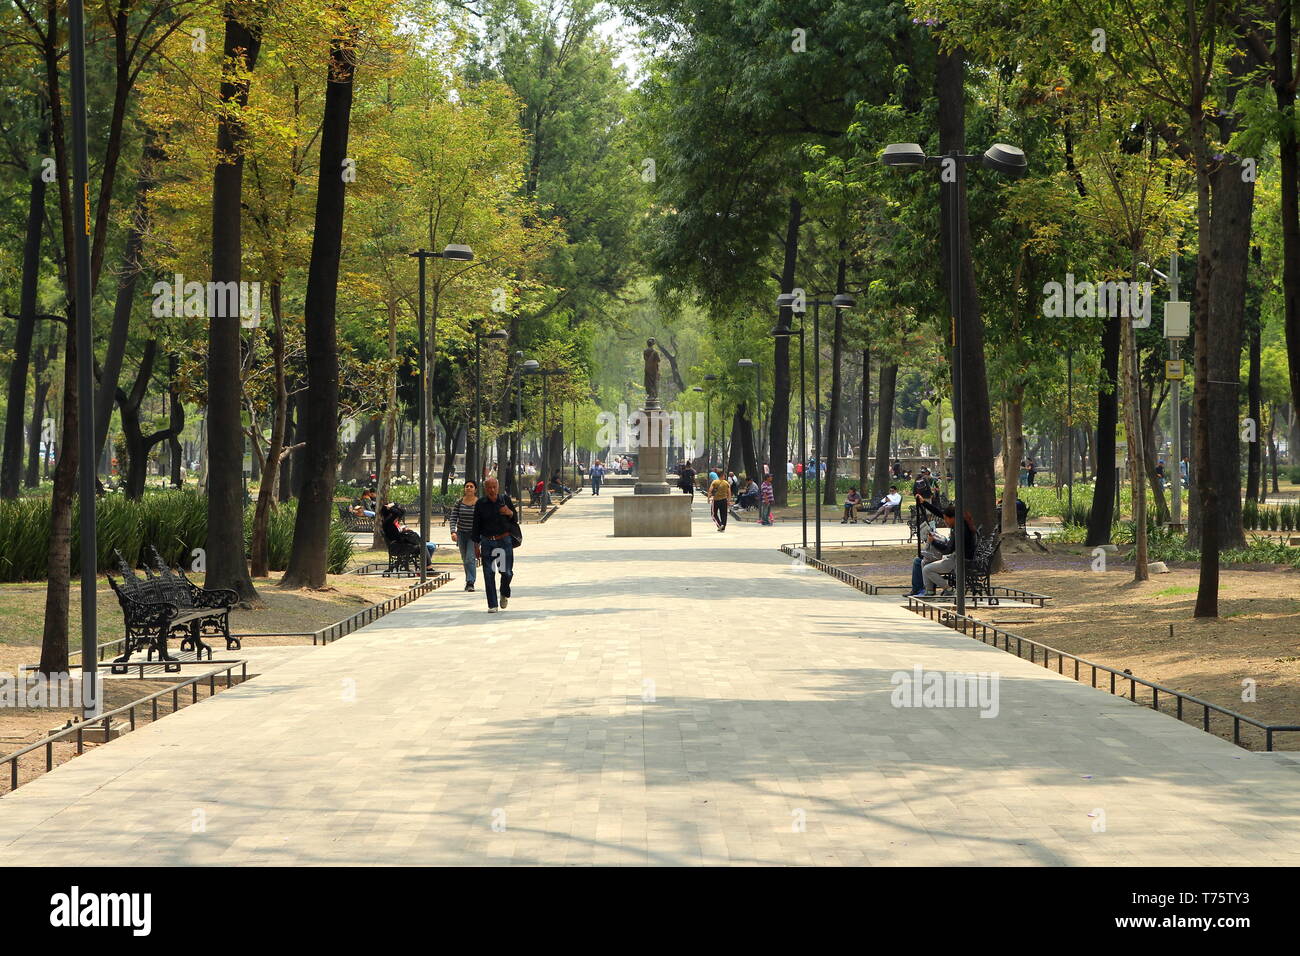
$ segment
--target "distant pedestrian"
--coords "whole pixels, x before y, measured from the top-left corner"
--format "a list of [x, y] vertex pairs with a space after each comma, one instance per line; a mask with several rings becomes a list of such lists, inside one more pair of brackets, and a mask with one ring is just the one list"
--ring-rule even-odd
[[477, 577], [476, 568], [475, 546], [472, 538], [475, 506], [478, 500], [477, 485], [472, 479], [465, 483], [463, 497], [452, 506], [449, 522], [452, 528], [452, 540], [459, 548], [465, 575], [465, 591], [474, 592]]
[[760, 489], [760, 524], [770, 526], [774, 524], [772, 517], [772, 510], [775, 500], [771, 474], [766, 474]]
[[605, 472], [601, 461], [597, 459], [594, 461], [589, 474], [591, 482], [593, 496], [598, 496]]
[[479, 499], [475, 506], [471, 535], [475, 545], [475, 553], [482, 563], [489, 614], [498, 612], [498, 589], [496, 575], [500, 574], [500, 609], [506, 608], [510, 597], [513, 574], [513, 527], [517, 522], [517, 512], [514, 504], [507, 495], [500, 493], [497, 479], [491, 478], [485, 482], [485, 496]]
[[732, 494], [732, 486], [728, 480], [719, 476], [714, 479], [709, 488], [709, 497], [713, 520], [718, 531], [723, 533], [726, 529], [728, 510]]
[[694, 497], [696, 474], [694, 470], [689, 463], [683, 463], [679, 473], [678, 486], [681, 491]]

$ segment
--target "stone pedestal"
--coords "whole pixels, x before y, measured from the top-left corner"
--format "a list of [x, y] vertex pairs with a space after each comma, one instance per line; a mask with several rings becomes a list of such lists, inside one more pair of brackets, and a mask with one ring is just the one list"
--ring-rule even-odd
[[683, 494], [668, 494], [648, 493], [644, 495], [621, 495], [613, 497], [615, 537], [691, 537], [691, 496]]
[[638, 479], [634, 491], [634, 495], [669, 495], [671, 491], [666, 479], [667, 425], [657, 399], [649, 399], [639, 414]]

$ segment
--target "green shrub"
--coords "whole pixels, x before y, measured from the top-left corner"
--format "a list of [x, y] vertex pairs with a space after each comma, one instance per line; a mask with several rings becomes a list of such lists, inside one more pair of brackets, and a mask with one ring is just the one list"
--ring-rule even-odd
[[[271, 571], [284, 571], [287, 567], [292, 549], [297, 502], [289, 501], [270, 512], [267, 531], [268, 566]], [[331, 521], [327, 552], [327, 571], [333, 574], [342, 573], [346, 570], [354, 551], [352, 539], [340, 520], [335, 515]], [[245, 516], [245, 531], [246, 547], [251, 548], [252, 525], [253, 513], [251, 509]]]
[[1300, 484], [1300, 464], [1295, 464], [1290, 466], [1287, 472], [1290, 482], [1294, 484]]
[[[130, 563], [138, 564], [147, 545], [155, 545], [166, 562], [190, 567], [192, 550], [204, 546], [207, 529], [207, 498], [193, 490], [150, 490], [139, 500], [131, 501], [119, 494], [108, 494], [96, 502], [96, 546], [98, 571], [112, 570], [115, 549]], [[35, 581], [47, 577], [51, 503], [49, 498], [22, 498], [0, 501], [0, 581]], [[295, 503], [291, 502], [273, 511], [269, 530], [270, 566], [279, 571], [286, 567], [291, 549]], [[331, 522], [329, 545], [329, 573], [344, 572], [352, 556], [352, 540], [336, 517]], [[79, 508], [74, 504], [72, 523], [72, 574], [79, 574]], [[251, 538], [252, 508], [245, 515], [246, 535]]]

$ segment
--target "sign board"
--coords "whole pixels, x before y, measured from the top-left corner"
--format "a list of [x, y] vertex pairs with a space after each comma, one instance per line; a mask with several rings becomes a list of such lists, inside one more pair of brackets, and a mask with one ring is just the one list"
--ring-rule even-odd
[[1164, 328], [1164, 337], [1169, 338], [1185, 339], [1189, 337], [1190, 331], [1190, 303], [1183, 301], [1170, 301], [1165, 303]]
[[1184, 360], [1166, 360], [1165, 365], [1165, 377], [1167, 381], [1183, 381], [1185, 377], [1185, 365]]

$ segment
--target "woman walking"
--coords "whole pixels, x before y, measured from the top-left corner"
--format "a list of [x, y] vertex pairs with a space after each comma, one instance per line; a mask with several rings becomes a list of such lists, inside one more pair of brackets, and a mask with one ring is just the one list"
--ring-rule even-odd
[[477, 577], [474, 544], [471, 538], [474, 518], [474, 508], [478, 500], [476, 483], [471, 479], [465, 482], [463, 497], [453, 505], [449, 520], [452, 530], [452, 539], [459, 549], [465, 574], [465, 591], [470, 592], [474, 591]]

